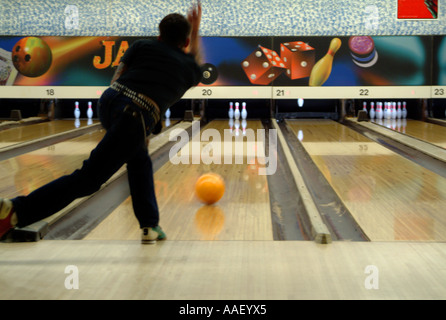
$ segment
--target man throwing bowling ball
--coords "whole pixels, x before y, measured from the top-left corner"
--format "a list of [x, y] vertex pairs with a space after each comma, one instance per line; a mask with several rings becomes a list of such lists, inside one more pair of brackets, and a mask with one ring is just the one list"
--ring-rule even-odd
[[107, 132], [80, 169], [47, 184], [25, 196], [20, 196], [13, 199], [0, 199], [0, 238], [15, 226], [23, 227], [49, 216], [64, 208], [74, 200], [95, 193], [122, 165], [127, 164], [128, 179], [134, 212], [142, 230], [142, 243], [154, 243], [158, 240], [166, 239], [166, 235], [159, 225], [159, 212], [154, 187], [152, 162], [148, 153], [146, 137], [152, 133], [159, 133], [161, 129], [161, 115], [172, 105], [179, 100], [187, 90], [200, 82], [201, 72], [199, 65], [200, 54], [199, 29], [201, 18], [201, 5], [200, 1], [190, 9], [187, 17], [176, 13], [167, 15], [159, 24], [160, 35], [157, 40], [137, 40], [129, 48], [124, 55], [114, 75], [110, 86], [102, 95], [98, 103], [98, 111], [100, 120]]

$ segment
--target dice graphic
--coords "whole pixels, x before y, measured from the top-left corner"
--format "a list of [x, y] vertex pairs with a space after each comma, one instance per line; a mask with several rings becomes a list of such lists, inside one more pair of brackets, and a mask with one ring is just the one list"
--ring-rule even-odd
[[291, 42], [282, 43], [280, 47], [280, 53], [281, 57], [287, 68], [286, 75], [291, 79], [298, 79], [302, 78], [309, 77], [312, 69], [315, 63], [315, 52], [314, 48], [308, 45], [301, 41], [297, 41]]
[[274, 51], [263, 47], [259, 45], [257, 49], [252, 52], [241, 64], [244, 71], [246, 75], [252, 84], [263, 85], [268, 85], [281, 74], [286, 71], [286, 66], [278, 54]]

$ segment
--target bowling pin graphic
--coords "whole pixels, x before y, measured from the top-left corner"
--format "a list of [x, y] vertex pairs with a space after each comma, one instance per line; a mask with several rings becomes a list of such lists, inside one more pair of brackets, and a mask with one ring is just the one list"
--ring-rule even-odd
[[88, 102], [88, 104], [87, 115], [88, 119], [92, 119], [93, 115], [92, 104], [92, 102]]
[[235, 104], [234, 118], [237, 120], [240, 118], [240, 113], [239, 104], [237, 101]]
[[310, 75], [309, 84], [311, 86], [321, 86], [327, 80], [331, 73], [334, 55], [339, 49], [341, 45], [341, 40], [338, 38], [334, 38], [331, 42], [327, 54], [316, 63], [313, 68]]
[[74, 113], [75, 119], [79, 119], [80, 117], [79, 103], [77, 100], [75, 103], [75, 108]]
[[228, 113], [229, 119], [233, 119], [234, 115], [233, 104], [233, 102], [231, 102], [229, 103], [230, 107]]
[[370, 113], [370, 118], [373, 120], [375, 117], [375, 115], [374, 102], [371, 102]]
[[241, 116], [244, 121], [247, 117], [246, 102], [243, 102], [242, 105], [242, 107]]

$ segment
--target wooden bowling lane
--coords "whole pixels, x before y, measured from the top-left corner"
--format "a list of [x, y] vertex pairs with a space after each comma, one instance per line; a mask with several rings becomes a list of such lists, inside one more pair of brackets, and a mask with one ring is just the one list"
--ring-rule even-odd
[[[202, 160], [197, 164], [173, 164], [171, 160], [164, 164], [155, 174], [155, 181], [158, 203], [160, 211], [160, 224], [165, 231], [169, 240], [273, 240], [270, 206], [267, 177], [258, 173], [259, 168], [263, 166], [257, 161], [248, 165], [246, 157], [247, 153], [246, 149], [240, 153], [240, 147], [247, 148], [246, 140], [239, 142], [233, 140], [231, 153], [226, 149], [221, 149], [222, 155], [232, 155], [232, 164], [226, 164], [222, 159], [222, 164], [204, 164]], [[138, 223], [134, 216], [130, 196], [85, 238], [89, 240], [139, 240], [141, 235]], [[207, 172], [215, 172], [223, 176], [226, 186], [225, 194], [219, 202], [210, 206], [202, 204], [196, 197], [194, 191], [194, 185], [199, 176]], [[223, 138], [225, 129], [229, 130], [228, 121], [221, 120], [211, 122], [200, 130], [202, 135], [209, 128], [208, 133], [219, 133]], [[177, 156], [188, 150], [190, 155], [197, 155], [193, 139], [177, 153]], [[247, 129], [257, 130], [263, 128], [261, 121], [247, 121]], [[204, 150], [210, 147], [208, 141], [198, 141], [198, 145]], [[244, 156], [242, 164], [235, 164], [235, 154]], [[239, 135], [243, 134], [240, 126]]]
[[427, 122], [409, 119], [401, 119], [397, 120], [375, 120], [375, 123], [407, 135], [435, 145], [446, 149], [446, 127], [440, 125]]
[[[55, 120], [46, 122], [24, 126], [20, 126], [0, 131], [0, 149], [13, 146], [21, 143], [25, 143], [33, 140], [37, 140], [62, 133], [79, 128], [83, 128], [89, 125], [87, 120], [80, 120], [78, 125], [76, 125], [74, 120]], [[96, 124], [98, 122], [94, 120], [92, 124]]]
[[[1, 243], [0, 258], [0, 299], [9, 300], [63, 300], [186, 300], [183, 305], [174, 301], [173, 308], [161, 309], [163, 317], [180, 318], [196, 318], [197, 314], [189, 316], [178, 316], [180, 306], [186, 306], [189, 300], [223, 300], [249, 300], [326, 300], [330, 299], [345, 300], [369, 300], [386, 299], [393, 300], [432, 299], [443, 300], [446, 295], [445, 265], [446, 261], [445, 247], [443, 243], [397, 242], [336, 242], [328, 246], [308, 241], [165, 241], [153, 246], [141, 245], [139, 241], [47, 241], [35, 243]], [[278, 318], [277, 309], [266, 301], [266, 311], [270, 318]], [[78, 289], [67, 289], [67, 284], [79, 284]], [[280, 318], [286, 318], [287, 314], [280, 314]], [[252, 303], [264, 304], [260, 301]]]
[[104, 130], [97, 130], [69, 140], [59, 143], [8, 159], [0, 161], [0, 193], [1, 197], [9, 198], [21, 195], [25, 195], [45, 184], [63, 175], [68, 174], [81, 167], [83, 161], [88, 158], [91, 151], [97, 144], [103, 136], [105, 132]]
[[367, 235], [373, 241], [413, 240], [418, 241], [446, 241], [446, 217], [443, 212], [446, 205], [446, 179], [398, 155], [341, 124], [330, 120], [287, 120], [287, 124], [299, 138], [314, 162]]

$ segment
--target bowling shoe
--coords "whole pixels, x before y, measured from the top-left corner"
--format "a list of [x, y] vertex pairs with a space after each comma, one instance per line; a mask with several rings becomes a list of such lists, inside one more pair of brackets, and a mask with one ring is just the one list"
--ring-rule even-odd
[[15, 227], [16, 221], [16, 216], [14, 213], [14, 211], [12, 203], [9, 199], [4, 199], [0, 198], [0, 239], [10, 230]]
[[166, 235], [159, 225], [156, 227], [152, 227], [154, 228], [148, 227], [142, 228], [142, 243], [145, 244], [155, 244], [157, 240], [160, 241], [160, 240], [164, 240], [167, 238]]

